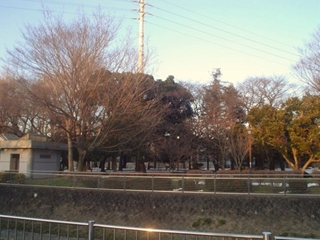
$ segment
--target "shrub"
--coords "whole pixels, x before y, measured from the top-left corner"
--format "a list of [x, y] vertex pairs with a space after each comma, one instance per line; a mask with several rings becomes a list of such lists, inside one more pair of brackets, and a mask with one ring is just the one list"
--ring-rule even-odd
[[24, 174], [13, 172], [1, 172], [0, 175], [0, 183], [16, 183], [20, 184], [25, 183], [26, 179], [26, 176]]
[[196, 180], [190, 179], [184, 179], [183, 181], [183, 185], [182, 184], [182, 180], [179, 180], [179, 185], [182, 186], [184, 191], [198, 191], [199, 189], [199, 187]]
[[197, 228], [201, 226], [209, 226], [214, 222], [213, 219], [209, 218], [200, 218], [195, 222], [193, 222], [192, 227]]
[[81, 183], [82, 186], [88, 188], [97, 188], [98, 186], [98, 178], [96, 177], [77, 177], [76, 180], [77, 182]]
[[[210, 191], [223, 192], [248, 192], [248, 183], [247, 179], [216, 179], [215, 188], [214, 187], [214, 179], [207, 179], [206, 182], [206, 189]], [[250, 187], [251, 189], [251, 185], [250, 183]]]
[[100, 186], [101, 188], [114, 189], [123, 189], [124, 187], [124, 180], [123, 178], [115, 177], [102, 177], [100, 180]]
[[169, 178], [155, 178], [154, 181], [154, 190], [172, 190], [173, 188], [172, 184], [172, 180]]
[[127, 178], [126, 181], [126, 189], [144, 190], [152, 190], [152, 179], [148, 178]]
[[10, 181], [12, 173], [4, 172], [0, 172], [0, 182], [2, 183], [6, 183]]
[[19, 173], [15, 173], [13, 176], [13, 183], [17, 183], [21, 184], [25, 183], [27, 178], [26, 177], [24, 174]]
[[289, 183], [289, 185], [288, 190], [293, 193], [302, 193], [306, 191], [308, 187], [307, 182], [302, 179], [298, 181], [296, 180], [291, 180]]

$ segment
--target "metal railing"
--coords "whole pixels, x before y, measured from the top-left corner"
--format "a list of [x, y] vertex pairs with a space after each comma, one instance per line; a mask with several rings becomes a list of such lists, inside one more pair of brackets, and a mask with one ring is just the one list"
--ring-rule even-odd
[[[225, 239], [249, 239], [253, 240], [256, 239], [271, 240], [272, 236], [270, 232], [264, 232], [260, 235], [220, 233], [202, 232], [155, 229], [134, 227], [116, 226], [112, 225], [96, 224], [93, 219], [85, 223], [65, 221], [50, 220], [46, 219], [20, 217], [16, 216], [0, 215], [0, 240], [9, 239], [20, 239], [68, 239], [72, 240], [77, 239], [85, 239], [92, 240], [99, 239], [103, 240], [112, 239], [124, 239], [141, 240], [145, 239], [150, 240], [156, 239], [160, 240], [175, 239], [182, 239], [186, 240], [191, 239]], [[278, 240], [282, 238], [274, 238]]]
[[249, 239], [254, 240], [258, 239], [267, 240], [315, 240], [310, 238], [286, 237], [278, 236], [274, 236], [269, 232], [263, 232], [259, 235], [255, 234], [240, 234], [220, 233], [206, 232], [184, 231], [146, 228], [120, 226], [100, 224], [96, 224], [94, 220], [91, 220], [86, 223], [54, 220], [4, 215], [0, 215], [0, 240], [13, 240], [38, 239], [45, 240], [49, 239], [56, 240], [56, 239], [63, 240], [107, 240], [111, 239], [116, 240], [120, 239], [141, 240], [154, 240], [152, 239], [162, 240], [185, 239], [183, 240], [196, 239], [205, 239], [216, 240], [221, 239], [226, 240], [231, 239]]
[[216, 194], [222, 193], [233, 194], [263, 194], [284, 195], [301, 194], [313, 196], [320, 196], [320, 176], [316, 175], [311, 178], [304, 178], [300, 175], [288, 174], [290, 175], [278, 174], [265, 175], [217, 174], [206, 175], [160, 174], [131, 174], [127, 173], [119, 174], [105, 174], [98, 172], [90, 173], [68, 172], [31, 172], [26, 175], [30, 177], [21, 177], [22, 174], [8, 172], [0, 174], [7, 174], [6, 177], [0, 178], [0, 183], [11, 184], [25, 184], [31, 186], [51, 186], [73, 188], [88, 188], [108, 190], [129, 191], [169, 192], [207, 193]]

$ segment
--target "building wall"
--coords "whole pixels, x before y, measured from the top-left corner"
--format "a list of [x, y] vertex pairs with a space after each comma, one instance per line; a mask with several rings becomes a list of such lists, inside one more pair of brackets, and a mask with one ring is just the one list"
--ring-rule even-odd
[[39, 149], [1, 149], [0, 156], [0, 172], [6, 171], [10, 171], [10, 162], [12, 154], [20, 154], [19, 167], [19, 173], [24, 173], [29, 177], [31, 171], [60, 171], [60, 158], [61, 156], [60, 151], [55, 150]]
[[32, 170], [35, 171], [59, 171], [60, 169], [60, 151], [50, 150], [41, 150], [37, 149], [33, 151], [33, 163]]
[[14, 154], [18, 154], [20, 155], [19, 166], [19, 172], [21, 173], [25, 173], [31, 170], [31, 149], [3, 149], [1, 150], [0, 163], [0, 170], [1, 172], [10, 170], [10, 165], [11, 155]]

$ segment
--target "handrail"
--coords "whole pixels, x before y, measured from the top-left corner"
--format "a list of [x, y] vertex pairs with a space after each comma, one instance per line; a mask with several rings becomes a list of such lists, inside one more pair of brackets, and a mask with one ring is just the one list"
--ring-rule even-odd
[[[18, 176], [15, 180], [16, 173], [7, 172], [10, 176], [7, 180], [0, 183], [0, 185], [4, 185], [8, 184], [12, 185], [16, 184], [30, 186], [43, 186], [86, 189], [93, 189], [125, 191], [162, 192], [197, 193], [202, 194], [231, 194], [235, 193], [243, 195], [245, 194], [254, 195], [281, 195], [320, 196], [320, 176], [318, 175], [312, 178], [304, 178], [300, 175], [289, 174], [287, 175], [278, 175], [274, 174], [270, 177], [253, 174], [236, 175], [224, 174], [182, 174], [178, 175], [151, 173], [146, 175], [142, 174], [134, 174], [125, 172], [122, 174], [111, 174], [98, 172], [94, 172], [89, 174], [81, 172], [59, 172], [37, 171], [32, 171], [30, 176], [25, 179]], [[310, 186], [314, 189], [307, 192]], [[41, 181], [42, 178], [47, 181]]]
[[[120, 230], [140, 232], [153, 233], [171, 234], [180, 235], [187, 236], [185, 235], [194, 236], [201, 236], [222, 237], [238, 239], [259, 239], [268, 240], [271, 233], [265, 232], [260, 235], [254, 234], [244, 234], [222, 233], [205, 232], [187, 231], [178, 230], [160, 229], [146, 228], [136, 227], [120, 226], [116, 225], [98, 224], [93, 220], [88, 221], [88, 223], [54, 220], [37, 218], [23, 217], [14, 216], [6, 215], [0, 215], [0, 221], [2, 218], [6, 219], [21, 220], [25, 221], [42, 222], [62, 224], [84, 226], [88, 226], [88, 240], [94, 240], [94, 228], [104, 228], [116, 230]], [[0, 230], [1, 233], [1, 227]]]
[[[272, 236], [271, 232], [262, 232], [262, 234], [243, 234], [225, 233], [205, 232], [189, 231], [177, 230], [161, 229], [147, 228], [137, 227], [123, 226], [103, 224], [98, 224], [93, 220], [89, 220], [87, 223], [70, 221], [56, 220], [37, 218], [23, 217], [19, 216], [5, 215], [0, 214], [0, 221], [1, 223], [1, 219], [14, 220], [28, 221], [35, 222], [41, 222], [61, 224], [70, 225], [83, 226], [88, 227], [88, 240], [94, 240], [94, 229], [97, 228], [117, 230], [131, 231], [140, 232], [152, 233], [167, 234], [172, 234], [186, 236], [204, 236], [229, 238], [240, 239], [246, 239], [279, 240], [315, 240], [310, 238], [287, 237], [279, 236]], [[2, 229], [2, 225], [0, 224], [0, 236]], [[17, 229], [17, 225], [15, 225], [15, 232]], [[161, 237], [158, 238], [161, 239]]]
[[49, 219], [36, 218], [26, 217], [16, 216], [8, 215], [4, 215], [0, 214], [0, 218], [6, 218], [18, 220], [22, 220], [38, 222], [56, 223], [59, 224], [73, 225], [84, 226], [88, 226], [88, 223], [84, 223], [71, 221], [55, 220]]

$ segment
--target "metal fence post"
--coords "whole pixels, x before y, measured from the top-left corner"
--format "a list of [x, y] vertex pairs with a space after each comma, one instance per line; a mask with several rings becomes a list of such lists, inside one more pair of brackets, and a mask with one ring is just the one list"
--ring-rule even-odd
[[95, 221], [93, 220], [89, 220], [88, 223], [88, 240], [94, 240], [94, 225]]
[[184, 193], [184, 176], [182, 176], [182, 193]]
[[76, 175], [74, 174], [76, 174], [74, 170], [73, 175], [73, 188], [77, 187], [76, 186]]
[[152, 192], [154, 192], [154, 175], [152, 175]]
[[283, 186], [284, 184], [284, 194], [286, 197], [286, 175], [282, 176], [284, 177]]
[[214, 174], [214, 192], [216, 195], [216, 174]]
[[263, 240], [271, 240], [271, 232], [264, 232], [262, 233], [263, 235]]
[[250, 184], [251, 186], [250, 179], [250, 174], [248, 174], [248, 195], [250, 195]]

